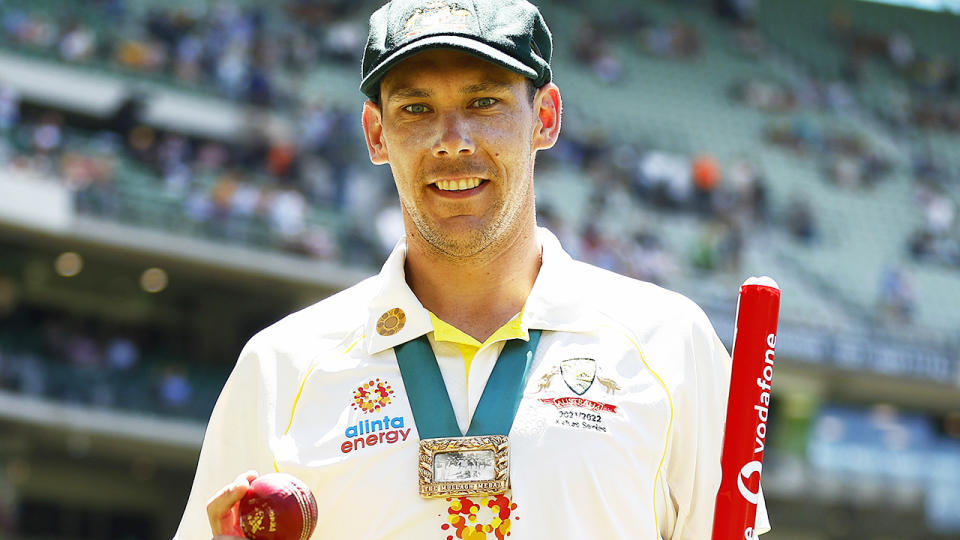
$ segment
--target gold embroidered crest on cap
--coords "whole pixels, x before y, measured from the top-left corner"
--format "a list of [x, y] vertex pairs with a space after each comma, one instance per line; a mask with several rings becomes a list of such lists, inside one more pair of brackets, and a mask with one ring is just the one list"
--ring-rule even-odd
[[391, 336], [397, 333], [404, 327], [406, 318], [402, 309], [398, 308], [393, 308], [383, 313], [378, 320], [376, 328], [378, 333], [383, 336]]
[[440, 33], [471, 32], [466, 20], [472, 16], [471, 12], [455, 3], [449, 4], [442, 0], [438, 0], [427, 4], [424, 8], [419, 8], [410, 16], [405, 25], [406, 34], [404, 38], [409, 39], [429, 33]]

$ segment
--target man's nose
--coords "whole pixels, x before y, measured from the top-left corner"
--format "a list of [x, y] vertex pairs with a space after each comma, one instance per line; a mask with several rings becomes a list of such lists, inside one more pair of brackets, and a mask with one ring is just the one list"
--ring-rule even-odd
[[453, 114], [449, 114], [444, 116], [440, 119], [439, 132], [435, 143], [432, 148], [434, 155], [438, 157], [457, 156], [466, 156], [475, 153], [475, 145], [472, 139], [469, 135], [469, 129], [466, 121], [458, 115]]

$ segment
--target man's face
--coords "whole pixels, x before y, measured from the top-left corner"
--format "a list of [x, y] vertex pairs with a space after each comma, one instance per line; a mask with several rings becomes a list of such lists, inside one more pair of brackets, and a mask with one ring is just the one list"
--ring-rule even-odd
[[373, 162], [390, 164], [397, 187], [409, 235], [417, 233], [430, 245], [449, 256], [461, 257], [476, 255], [497, 242], [506, 241], [525, 226], [535, 225], [533, 179], [534, 156], [537, 150], [551, 146], [555, 137], [545, 142], [539, 103], [542, 97], [531, 100], [528, 81], [522, 76], [465, 53], [449, 50], [432, 50], [415, 55], [392, 68], [382, 80], [380, 108], [368, 102], [364, 114], [364, 126]]

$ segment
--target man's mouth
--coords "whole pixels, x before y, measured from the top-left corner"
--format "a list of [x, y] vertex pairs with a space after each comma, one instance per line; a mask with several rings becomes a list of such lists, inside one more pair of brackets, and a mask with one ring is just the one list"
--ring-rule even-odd
[[433, 184], [436, 188], [442, 191], [463, 191], [473, 189], [477, 187], [486, 180], [476, 177], [466, 178], [448, 180], [439, 180]]

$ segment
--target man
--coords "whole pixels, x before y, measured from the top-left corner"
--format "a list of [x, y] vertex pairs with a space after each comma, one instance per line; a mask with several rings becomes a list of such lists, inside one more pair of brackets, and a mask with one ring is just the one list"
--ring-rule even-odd
[[[363, 64], [363, 125], [371, 161], [392, 167], [407, 232], [378, 275], [279, 322], [255, 336], [244, 349], [210, 419], [193, 489], [177, 538], [184, 540], [241, 536], [236, 507], [257, 472], [287, 471], [305, 481], [318, 497], [319, 523], [313, 538], [554, 538], [709, 539], [715, 495], [720, 481], [720, 450], [730, 359], [701, 309], [677, 294], [571, 260], [550, 232], [536, 227], [533, 175], [536, 152], [552, 147], [559, 135], [562, 105], [559, 88], [551, 82], [551, 36], [538, 10], [524, 0], [395, 0], [374, 13]], [[500, 441], [492, 448], [469, 445], [491, 440]], [[760, 529], [768, 528], [761, 503]]]

